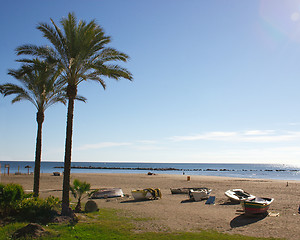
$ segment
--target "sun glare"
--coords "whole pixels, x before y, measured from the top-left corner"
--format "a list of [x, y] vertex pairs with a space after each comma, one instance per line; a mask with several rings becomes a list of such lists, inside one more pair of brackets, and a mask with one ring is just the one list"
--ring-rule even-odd
[[291, 14], [291, 20], [295, 22], [299, 20], [300, 14], [297, 12], [295, 12]]
[[291, 0], [281, 1], [277, 0], [271, 1], [265, 0], [261, 0], [260, 7], [260, 15], [264, 22], [274, 29], [279, 32], [285, 35], [288, 39], [293, 41], [300, 42], [300, 31], [299, 33], [300, 25], [300, 0]]

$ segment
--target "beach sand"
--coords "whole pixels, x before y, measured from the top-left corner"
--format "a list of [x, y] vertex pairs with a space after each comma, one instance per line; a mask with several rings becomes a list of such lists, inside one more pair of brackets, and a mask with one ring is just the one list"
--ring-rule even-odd
[[[84, 181], [88, 181], [93, 189], [110, 187], [121, 188], [127, 196], [123, 198], [99, 199], [95, 200], [100, 208], [112, 208], [126, 210], [124, 212], [130, 216], [141, 217], [149, 219], [148, 221], [138, 221], [137, 226], [138, 231], [198, 231], [202, 229], [210, 229], [225, 233], [261, 237], [276, 237], [290, 239], [300, 239], [300, 214], [298, 214], [298, 209], [300, 202], [300, 181], [294, 181], [288, 181], [259, 179], [246, 179], [230, 178], [207, 176], [191, 176], [191, 180], [187, 181], [187, 175], [175, 175], [161, 174], [157, 175], [135, 174], [71, 174], [71, 184], [75, 178]], [[245, 217], [241, 211], [242, 208], [240, 204], [235, 205], [229, 204], [224, 194], [227, 189], [241, 188], [254, 195], [261, 197], [269, 197], [275, 199], [268, 212], [272, 215], [259, 218]], [[212, 189], [211, 195], [216, 196], [216, 200], [215, 205], [205, 205], [205, 201], [197, 202], [192, 202], [188, 201], [188, 195], [172, 195], [169, 188], [179, 188], [180, 187], [206, 187]], [[62, 192], [61, 193], [63, 177], [45, 173], [41, 175], [40, 188], [41, 192], [39, 196], [44, 197], [51, 195], [61, 198]], [[131, 196], [131, 190], [138, 189], [151, 188], [160, 188], [162, 192], [162, 199], [156, 200], [135, 202]], [[18, 183], [22, 185], [25, 190], [32, 190], [33, 184], [33, 175], [15, 175], [5, 176], [1, 175], [1, 183]]]

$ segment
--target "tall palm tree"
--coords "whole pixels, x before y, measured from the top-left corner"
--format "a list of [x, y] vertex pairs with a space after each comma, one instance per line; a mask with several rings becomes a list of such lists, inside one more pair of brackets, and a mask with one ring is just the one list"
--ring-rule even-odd
[[60, 22], [62, 26], [62, 31], [51, 18], [52, 26], [45, 23], [38, 24], [37, 29], [41, 31], [46, 39], [50, 41], [51, 46], [24, 45], [16, 49], [18, 55], [24, 54], [42, 57], [58, 64], [63, 70], [62, 75], [67, 85], [67, 90], [68, 104], [64, 166], [63, 192], [62, 199], [62, 215], [69, 215], [69, 202], [70, 180], [73, 124], [74, 100], [77, 95], [77, 88], [80, 83], [90, 80], [98, 82], [105, 90], [105, 83], [102, 77], [112, 78], [117, 80], [121, 78], [132, 80], [132, 74], [124, 68], [114, 63], [116, 61], [126, 62], [129, 58], [127, 55], [112, 48], [105, 47], [110, 41], [110, 37], [106, 36], [102, 28], [93, 20], [87, 23], [81, 19], [78, 23], [74, 13], [69, 13], [67, 18], [63, 18]]
[[52, 105], [59, 102], [66, 104], [66, 95], [64, 89], [64, 81], [59, 80], [60, 70], [43, 61], [37, 59], [33, 59], [30, 64], [24, 64], [19, 70], [9, 70], [8, 74], [12, 76], [19, 81], [20, 85], [9, 83], [0, 85], [0, 91], [4, 96], [15, 95], [11, 102], [14, 103], [24, 100], [31, 102], [36, 107], [37, 111], [36, 117], [37, 125], [36, 149], [35, 156], [34, 181], [33, 191], [35, 196], [37, 197], [39, 193], [40, 171], [42, 143], [42, 127], [44, 120], [44, 114], [46, 109]]

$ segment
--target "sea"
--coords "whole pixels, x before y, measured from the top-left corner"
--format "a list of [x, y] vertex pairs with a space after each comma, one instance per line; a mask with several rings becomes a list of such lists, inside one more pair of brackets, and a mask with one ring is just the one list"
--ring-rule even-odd
[[[268, 179], [289, 180], [300, 180], [300, 166], [295, 166], [283, 164], [237, 164], [197, 163], [148, 163], [126, 162], [73, 162], [71, 165], [71, 173], [145, 173], [166, 174], [189, 175], [216, 176], [228, 177]], [[10, 174], [34, 172], [34, 161], [0, 161], [1, 167], [1, 174], [7, 174], [7, 168], [4, 167], [9, 165]], [[41, 166], [41, 173], [63, 172], [64, 162], [42, 161]]]

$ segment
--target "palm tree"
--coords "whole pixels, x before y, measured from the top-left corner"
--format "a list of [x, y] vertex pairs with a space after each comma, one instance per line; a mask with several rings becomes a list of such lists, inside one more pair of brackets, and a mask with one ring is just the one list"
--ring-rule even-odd
[[31, 102], [37, 109], [36, 119], [38, 127], [37, 126], [36, 148], [35, 157], [34, 180], [34, 184], [33, 188], [34, 196], [38, 197], [39, 191], [40, 170], [42, 143], [42, 127], [44, 120], [44, 113], [47, 108], [56, 103], [60, 102], [66, 105], [66, 95], [64, 90], [64, 82], [58, 79], [60, 74], [60, 70], [43, 61], [36, 59], [31, 61], [32, 64], [24, 64], [19, 70], [9, 70], [8, 74], [12, 76], [20, 82], [20, 85], [9, 83], [0, 85], [0, 92], [5, 96], [13, 95], [16, 96], [12, 99], [12, 103], [15, 103], [24, 100]]
[[74, 101], [77, 95], [77, 88], [80, 83], [90, 80], [98, 82], [105, 90], [105, 83], [102, 77], [112, 78], [117, 80], [121, 78], [132, 80], [132, 74], [124, 68], [114, 63], [116, 61], [126, 62], [129, 58], [127, 55], [112, 48], [105, 47], [110, 41], [110, 37], [106, 36], [102, 28], [94, 20], [87, 22], [80, 20], [78, 23], [74, 13], [69, 13], [67, 18], [63, 18], [60, 22], [62, 26], [62, 31], [51, 18], [52, 26], [45, 23], [38, 24], [37, 29], [41, 31], [46, 39], [49, 40], [52, 46], [23, 45], [16, 50], [18, 55], [24, 54], [42, 57], [49, 61], [54, 62], [63, 69], [62, 75], [67, 85], [67, 95], [68, 101], [67, 120], [65, 150], [63, 187], [62, 204], [62, 215], [70, 215], [69, 206], [70, 177], [72, 144], [73, 123]]
[[71, 192], [75, 199], [77, 199], [77, 204], [75, 208], [75, 212], [81, 212], [81, 200], [85, 198], [85, 197], [89, 197], [97, 190], [91, 191], [90, 187], [92, 186], [88, 183], [84, 181], [84, 182], [79, 181], [81, 180], [75, 179], [73, 182], [73, 186], [70, 186], [70, 188]]

